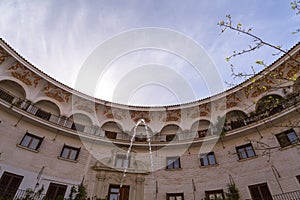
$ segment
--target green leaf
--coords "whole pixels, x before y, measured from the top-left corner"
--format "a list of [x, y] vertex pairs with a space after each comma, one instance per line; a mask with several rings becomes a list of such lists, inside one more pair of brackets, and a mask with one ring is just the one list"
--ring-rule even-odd
[[293, 77], [293, 81], [296, 81], [297, 79], [297, 74], [294, 74]]
[[257, 59], [256, 64], [263, 65], [264, 65], [263, 61], [262, 60], [258, 60]]

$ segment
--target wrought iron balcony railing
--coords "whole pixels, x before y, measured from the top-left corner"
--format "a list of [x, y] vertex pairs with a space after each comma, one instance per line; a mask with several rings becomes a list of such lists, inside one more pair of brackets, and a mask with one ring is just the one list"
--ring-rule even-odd
[[299, 200], [300, 198], [300, 190], [296, 190], [298, 191], [294, 191], [280, 194], [274, 195], [273, 196], [273, 200]]
[[45, 196], [45, 195], [38, 192], [34, 192], [31, 190], [23, 190], [20, 189], [16, 190], [12, 190], [0, 191], [0, 199], [3, 200], [44, 200]]
[[[86, 126], [75, 122], [63, 116], [58, 116], [50, 113], [34, 105], [28, 100], [21, 99], [13, 95], [4, 89], [0, 87], [0, 99], [8, 103], [12, 106], [16, 107], [24, 111], [41, 119], [71, 130], [86, 134], [90, 134], [105, 139], [130, 141], [131, 136], [125, 133], [117, 133], [115, 138], [111, 138], [106, 137], [105, 132], [100, 127], [94, 126]], [[286, 109], [298, 104], [300, 101], [300, 94], [296, 94], [291, 97], [280, 102], [274, 109], [261, 112], [251, 116], [233, 121], [228, 122], [224, 125], [223, 129], [225, 132], [229, 131], [252, 124], [261, 120], [269, 117]], [[201, 139], [208, 135], [214, 135], [216, 127], [211, 127], [210, 129], [206, 129], [195, 132], [184, 133], [176, 136], [174, 135], [165, 136], [167, 135], [160, 135], [159, 133], [153, 134], [152, 141], [161, 142], [168, 142], [173, 140], [177, 141], [184, 140], [188, 140], [197, 138]], [[147, 142], [142, 138], [138, 138], [135, 142]]]

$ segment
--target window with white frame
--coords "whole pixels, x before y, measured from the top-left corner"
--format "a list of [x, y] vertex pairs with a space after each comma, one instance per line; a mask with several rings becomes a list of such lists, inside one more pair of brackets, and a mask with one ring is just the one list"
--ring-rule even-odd
[[36, 150], [38, 150], [44, 138], [40, 137], [37, 136], [29, 133], [26, 133], [22, 139], [20, 143], [20, 147], [21, 146], [31, 149]]
[[167, 157], [167, 169], [177, 169], [181, 168], [180, 157]]
[[214, 152], [208, 152], [210, 153], [200, 154], [200, 162], [201, 166], [217, 165], [215, 164], [217, 164]]
[[255, 152], [251, 143], [249, 143], [244, 145], [238, 146], [237, 145], [236, 149], [238, 156], [240, 160], [256, 156]]
[[285, 147], [289, 146], [298, 142], [299, 142], [299, 139], [296, 133], [293, 129], [292, 129], [285, 131], [275, 135], [279, 143], [282, 148]]
[[128, 159], [126, 155], [116, 155], [115, 166], [115, 167], [120, 168], [129, 168], [130, 164], [130, 156], [128, 156]]
[[61, 158], [72, 160], [77, 160], [80, 150], [80, 148], [72, 147], [73, 146], [64, 145], [60, 155]]

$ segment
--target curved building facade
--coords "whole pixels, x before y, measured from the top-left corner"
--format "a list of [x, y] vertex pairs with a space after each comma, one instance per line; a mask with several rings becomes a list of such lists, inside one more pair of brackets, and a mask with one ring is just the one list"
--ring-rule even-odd
[[149, 107], [123, 105], [92, 98], [62, 84], [40, 71], [23, 58], [1, 39], [0, 41], [0, 189], [0, 196], [7, 198], [22, 198], [28, 194], [28, 189], [32, 190], [32, 194], [41, 193], [41, 198], [45, 196], [50, 199], [68, 198], [72, 187], [83, 183], [90, 199], [129, 200], [174, 200], [225, 199], [229, 184], [234, 183], [242, 199], [255, 199], [259, 200], [300, 198], [300, 152], [299, 148], [300, 86], [300, 44], [296, 45], [285, 55], [254, 77], [243, 83], [220, 94], [201, 100], [181, 105]]

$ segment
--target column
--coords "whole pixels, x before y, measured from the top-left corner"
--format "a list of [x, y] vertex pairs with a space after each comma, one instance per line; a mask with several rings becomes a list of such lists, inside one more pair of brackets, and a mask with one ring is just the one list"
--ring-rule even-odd
[[106, 175], [104, 171], [101, 171], [100, 173], [96, 175], [96, 180], [97, 178], [96, 182], [97, 181], [95, 185], [94, 196], [97, 196], [97, 198], [102, 198], [106, 196], [108, 194], [105, 194], [105, 191], [103, 191], [105, 181], [106, 177]]
[[138, 176], [136, 179], [136, 191], [135, 200], [143, 200], [144, 198], [144, 184], [145, 178], [143, 177]]

